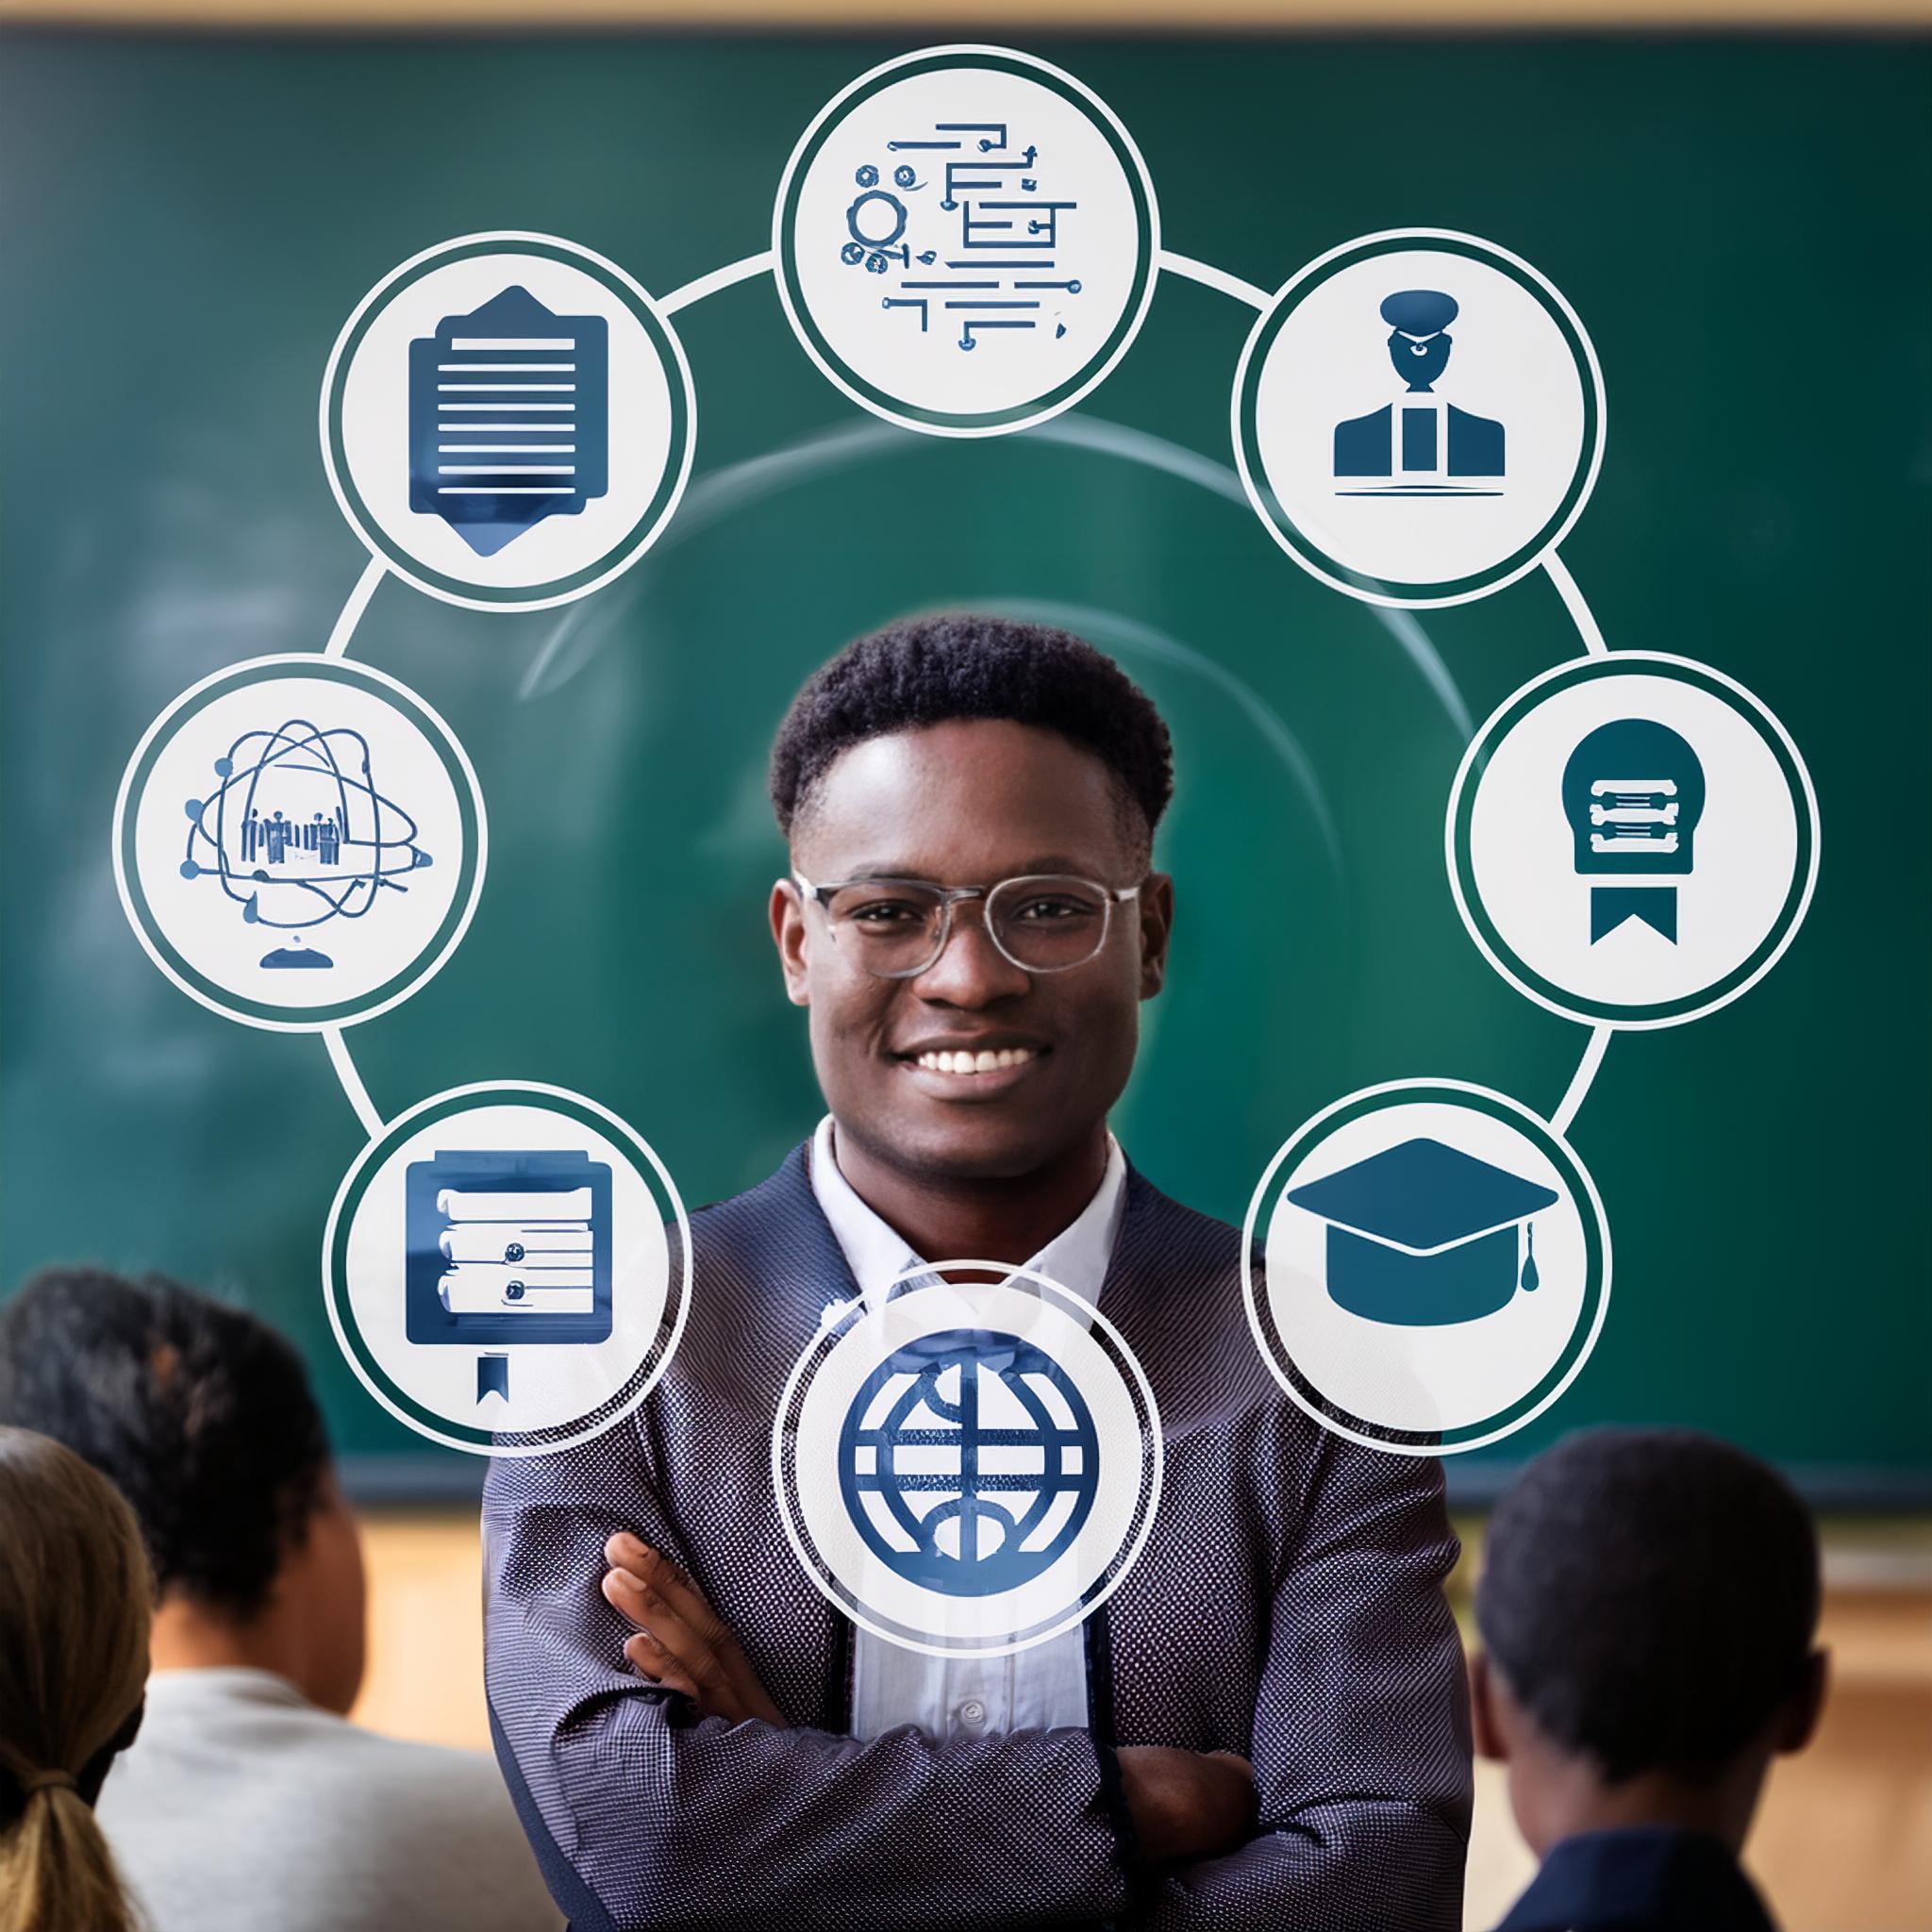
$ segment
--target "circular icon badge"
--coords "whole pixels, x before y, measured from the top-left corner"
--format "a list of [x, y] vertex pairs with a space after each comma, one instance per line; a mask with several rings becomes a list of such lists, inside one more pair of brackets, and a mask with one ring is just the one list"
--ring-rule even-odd
[[[1162, 1457], [1158, 1418], [1147, 1380], [1117, 1331], [1087, 1303], [1041, 1275], [994, 1263], [964, 1261], [910, 1271], [877, 1307], [856, 1303], [819, 1332], [789, 1377], [774, 1429], [774, 1477], [786, 1534], [808, 1574], [830, 1602], [867, 1630], [903, 1647], [933, 1656], [996, 1657], [1028, 1649], [1077, 1624], [1117, 1588], [1143, 1547], [1159, 1494]], [[1002, 1276], [992, 1284], [955, 1285], [939, 1274], [970, 1270]]]
[[853, 82], [819, 114], [796, 147], [779, 187], [772, 244], [781, 302], [807, 353], [846, 395], [889, 421], [939, 435], [979, 436], [1021, 429], [1066, 409], [1101, 381], [1126, 351], [1150, 303], [1159, 240], [1154, 192], [1141, 155], [1111, 110], [1074, 78], [1043, 60], [1002, 48], [958, 44], [890, 60]]
[[1809, 905], [1819, 863], [1818, 813], [1810, 778], [1787, 731], [1749, 691], [1707, 667], [1662, 654], [1619, 652], [1557, 667], [1524, 685], [1493, 714], [1468, 748], [1450, 795], [1447, 858], [1457, 910], [1486, 958], [1531, 1000], [1573, 1019], [1631, 1030], [1676, 1024], [1722, 1008], [1763, 976], [1790, 944]]
[[[488, 1456], [530, 1456], [591, 1439], [638, 1406], [670, 1362], [689, 1309], [691, 1238], [684, 1208], [667, 1170], [650, 1147], [620, 1119], [580, 1095], [535, 1083], [488, 1083], [454, 1090], [411, 1108], [364, 1148], [339, 1189], [324, 1236], [324, 1286], [329, 1322], [351, 1367], [380, 1405], [421, 1435], [448, 1446]], [[674, 1220], [680, 1235], [675, 1270], [665, 1225]]]
[[1371, 603], [1424, 608], [1472, 601], [1517, 580], [1560, 541], [1581, 512], [1600, 466], [1605, 405], [1600, 367], [1580, 322], [1559, 293], [1529, 265], [1493, 243], [1447, 231], [1408, 229], [1356, 240], [1312, 261], [1282, 288], [1249, 337], [1235, 375], [1232, 437], [1248, 497], [1279, 544], [1300, 564], [1330, 587]]
[[[1609, 1295], [1609, 1241], [1599, 1196], [1574, 1152], [1547, 1124], [1507, 1097], [1457, 1081], [1413, 1081], [1371, 1088], [1332, 1106], [1302, 1127], [1268, 1165], [1242, 1228], [1247, 1311], [1265, 1360], [1291, 1398], [1323, 1427], [1367, 1446], [1407, 1455], [1448, 1455], [1480, 1447], [1509, 1435], [1547, 1408], [1578, 1374], [1601, 1330]], [[1258, 1276], [1252, 1258], [1257, 1236], [1264, 1242], [1265, 1273]]]
[[171, 981], [207, 1007], [241, 1022], [276, 1031], [313, 1030], [369, 1018], [397, 1004], [436, 974], [466, 931], [483, 881], [487, 826], [475, 771], [446, 724], [408, 688], [382, 673], [348, 662], [292, 653], [250, 660], [210, 675], [181, 695], [146, 729], [125, 771], [116, 802], [111, 847], [121, 901], [144, 948]]
[[547, 608], [584, 595], [615, 578], [651, 545], [674, 511], [692, 462], [694, 395], [682, 348], [649, 294], [615, 264], [567, 241], [513, 232], [470, 236], [437, 245], [399, 266], [362, 299], [339, 336], [325, 374], [320, 424], [325, 464], [339, 505], [364, 544], [417, 588], [465, 608]]

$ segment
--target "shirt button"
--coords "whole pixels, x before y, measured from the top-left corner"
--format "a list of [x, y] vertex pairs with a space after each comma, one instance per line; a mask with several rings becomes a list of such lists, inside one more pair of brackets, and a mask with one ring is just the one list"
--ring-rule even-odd
[[956, 1715], [961, 1725], [977, 1728], [986, 1722], [987, 1710], [983, 1702], [975, 1698], [963, 1701], [957, 1710]]

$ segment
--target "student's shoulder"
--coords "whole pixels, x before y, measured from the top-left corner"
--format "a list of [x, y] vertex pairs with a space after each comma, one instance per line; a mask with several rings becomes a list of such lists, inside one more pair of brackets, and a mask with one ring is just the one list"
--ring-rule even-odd
[[449, 1820], [464, 1821], [481, 1834], [515, 1821], [509, 1799], [493, 1758], [483, 1752], [395, 1738], [341, 1720], [327, 1738], [325, 1776], [359, 1790], [398, 1821], [408, 1817], [425, 1824]]
[[307, 1701], [291, 1686], [262, 1679], [255, 1686], [201, 1685], [187, 1681], [160, 1680], [160, 1696], [150, 1687], [149, 1722], [108, 1789], [114, 1799], [170, 1807], [189, 1798], [196, 1786], [222, 1782], [230, 1797], [261, 1817], [291, 1810], [307, 1820], [355, 1819], [359, 1829], [374, 1828], [388, 1842], [414, 1828], [468, 1819], [485, 1832], [515, 1820], [493, 1759], [482, 1753], [397, 1739], [351, 1722]]
[[[558, 1922], [494, 1758], [480, 1751], [401, 1740], [341, 1722], [328, 1752], [315, 1754], [309, 1803], [317, 1818], [331, 1821], [344, 1870], [355, 1868], [392, 1888], [397, 1896], [447, 1902], [452, 1908], [445, 1923], [485, 1932], [500, 1926], [552, 1927]], [[427, 1928], [446, 1920], [417, 1915], [410, 1922]]]

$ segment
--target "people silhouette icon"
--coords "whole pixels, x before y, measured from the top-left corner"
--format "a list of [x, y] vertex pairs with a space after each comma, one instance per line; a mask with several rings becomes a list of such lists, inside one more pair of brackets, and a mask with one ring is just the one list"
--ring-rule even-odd
[[1390, 294], [1380, 305], [1380, 316], [1391, 328], [1388, 347], [1392, 366], [1407, 391], [1399, 402], [1338, 425], [1334, 434], [1334, 470], [1337, 479], [1389, 478], [1389, 482], [1338, 490], [1341, 495], [1498, 495], [1505, 472], [1505, 431], [1502, 423], [1461, 409], [1433, 392], [1448, 365], [1454, 339], [1446, 332], [1459, 311], [1456, 298], [1436, 290], [1407, 290]]

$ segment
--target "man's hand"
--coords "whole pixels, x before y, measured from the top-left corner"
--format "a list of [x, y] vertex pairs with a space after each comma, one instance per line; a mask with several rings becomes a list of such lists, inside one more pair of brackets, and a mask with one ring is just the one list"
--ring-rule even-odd
[[1143, 1858], [1158, 1863], [1192, 1860], [1232, 1850], [1248, 1840], [1256, 1816], [1256, 1796], [1249, 1760], [1229, 1752], [1201, 1753], [1165, 1746], [1135, 1745], [1117, 1748], [1124, 1792]]
[[762, 1687], [731, 1629], [716, 1614], [690, 1576], [671, 1559], [626, 1532], [609, 1538], [604, 1551], [609, 1566], [601, 1582], [606, 1599], [638, 1628], [624, 1645], [625, 1657], [640, 1674], [685, 1695], [705, 1714], [733, 1720], [756, 1719], [783, 1729], [787, 1723]]

